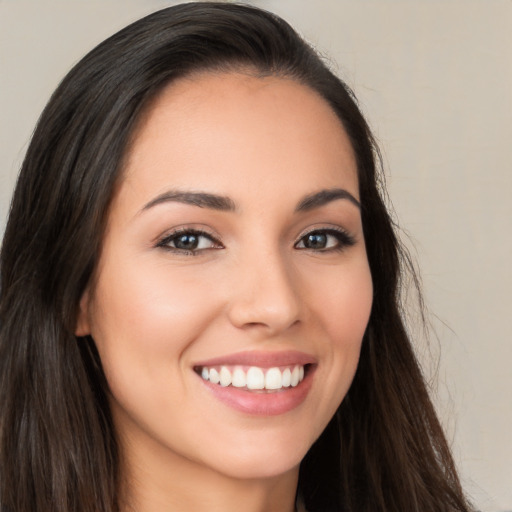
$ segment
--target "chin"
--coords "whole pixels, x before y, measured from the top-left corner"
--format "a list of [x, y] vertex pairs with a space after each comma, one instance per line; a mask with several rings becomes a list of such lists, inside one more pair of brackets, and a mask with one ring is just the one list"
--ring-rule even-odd
[[298, 470], [300, 464], [310, 447], [312, 443], [289, 438], [283, 438], [277, 443], [270, 440], [266, 441], [256, 437], [251, 443], [237, 444], [232, 453], [226, 452], [220, 460], [217, 456], [215, 463], [211, 465], [218, 472], [237, 479], [263, 479], [274, 478]]
[[217, 467], [217, 472], [234, 479], [253, 480], [257, 480], [277, 478], [293, 472], [298, 471], [302, 458], [288, 459], [280, 459], [275, 457], [262, 460], [247, 460], [234, 462], [228, 466], [224, 463], [222, 467]]

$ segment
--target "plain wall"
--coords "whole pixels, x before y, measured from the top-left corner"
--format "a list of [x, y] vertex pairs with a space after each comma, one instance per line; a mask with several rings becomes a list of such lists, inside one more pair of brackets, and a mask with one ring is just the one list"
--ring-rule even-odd
[[[354, 89], [381, 144], [389, 189], [401, 226], [412, 236], [408, 242], [420, 265], [426, 298], [435, 332], [430, 349], [419, 341], [418, 351], [429, 377], [437, 377], [433, 395], [454, 449], [466, 489], [483, 511], [512, 510], [512, 274], [510, 262], [512, 254], [512, 2], [508, 0], [446, 0], [440, 1], [400, 0], [264, 0], [249, 2], [281, 14], [334, 62], [339, 72]], [[35, 122], [50, 95], [70, 66], [101, 40], [142, 15], [175, 2], [152, 0], [0, 0], [0, 234], [4, 229], [12, 188]]]

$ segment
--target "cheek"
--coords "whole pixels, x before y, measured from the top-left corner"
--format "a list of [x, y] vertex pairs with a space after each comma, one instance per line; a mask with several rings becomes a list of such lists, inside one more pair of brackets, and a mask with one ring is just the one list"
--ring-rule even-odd
[[365, 259], [362, 258], [352, 265], [341, 267], [335, 272], [317, 273], [314, 287], [315, 295], [311, 302], [315, 308], [315, 316], [319, 322], [317, 331], [324, 333], [325, 371], [328, 387], [333, 391], [330, 396], [325, 395], [325, 401], [330, 404], [325, 406], [334, 413], [348, 391], [358, 365], [362, 341], [368, 322], [372, 305], [373, 289], [370, 271]]
[[215, 296], [215, 288], [199, 275], [170, 269], [165, 262], [149, 265], [141, 262], [137, 265], [129, 265], [120, 257], [110, 259], [117, 264], [102, 267], [90, 306], [91, 334], [95, 341], [114, 402], [120, 406], [115, 410], [128, 412], [139, 424], [144, 425], [154, 417], [155, 411], [180, 410], [187, 405], [187, 388], [183, 376], [187, 368], [187, 350], [196, 340], [204, 329], [218, 314], [218, 301]]
[[373, 286], [370, 272], [366, 259], [361, 258], [355, 261], [353, 265], [342, 266], [335, 272], [322, 274], [317, 272], [314, 285], [311, 293], [316, 295], [314, 302], [317, 314], [334, 348], [346, 349], [355, 348], [358, 352], [368, 322], [371, 310], [373, 297]]
[[210, 321], [216, 311], [216, 303], [212, 288], [201, 276], [193, 276], [188, 273], [167, 269], [165, 263], [153, 265], [124, 266], [121, 261], [114, 269], [106, 269], [101, 273], [105, 276], [99, 283], [95, 295], [93, 317], [96, 321], [96, 329], [102, 332], [102, 337], [108, 339], [117, 338], [116, 344], [128, 344], [149, 350], [168, 350], [173, 347], [179, 351], [200, 332], [203, 324]]
[[188, 347], [194, 343], [204, 329], [218, 314], [218, 304], [208, 280], [194, 278], [185, 272], [171, 272], [164, 263], [155, 266], [141, 264], [134, 267], [126, 265], [118, 257], [115, 267], [103, 268], [93, 298], [91, 312], [91, 333], [99, 352], [106, 377], [113, 395], [120, 401], [128, 400], [130, 395], [143, 404], [149, 395], [155, 400], [163, 399], [164, 395], [158, 392], [159, 387], [167, 387], [167, 393], [174, 394], [187, 361], [186, 356]]

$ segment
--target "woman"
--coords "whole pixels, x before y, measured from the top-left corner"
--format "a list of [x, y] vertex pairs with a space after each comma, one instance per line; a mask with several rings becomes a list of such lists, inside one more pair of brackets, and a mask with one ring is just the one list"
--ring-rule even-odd
[[374, 141], [349, 89], [329, 71], [312, 49], [281, 19], [258, 9], [233, 4], [199, 3], [171, 7], [132, 24], [94, 49], [63, 80], [42, 115], [23, 164], [2, 246], [0, 313], [1, 389], [0, 511], [229, 510], [387, 511], [470, 510], [401, 318], [399, 287], [403, 257], [381, 194]]

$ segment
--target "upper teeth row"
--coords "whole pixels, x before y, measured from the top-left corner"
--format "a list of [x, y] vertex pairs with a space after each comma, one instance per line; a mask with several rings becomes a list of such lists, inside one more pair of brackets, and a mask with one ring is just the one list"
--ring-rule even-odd
[[245, 370], [241, 367], [235, 367], [231, 369], [225, 366], [217, 367], [203, 367], [201, 371], [201, 375], [203, 379], [222, 386], [231, 386], [239, 388], [246, 388], [252, 390], [259, 390], [263, 389], [272, 390], [277, 390], [286, 387], [295, 387], [304, 379], [304, 366], [300, 365], [282, 368], [274, 367], [266, 369], [253, 366]]

